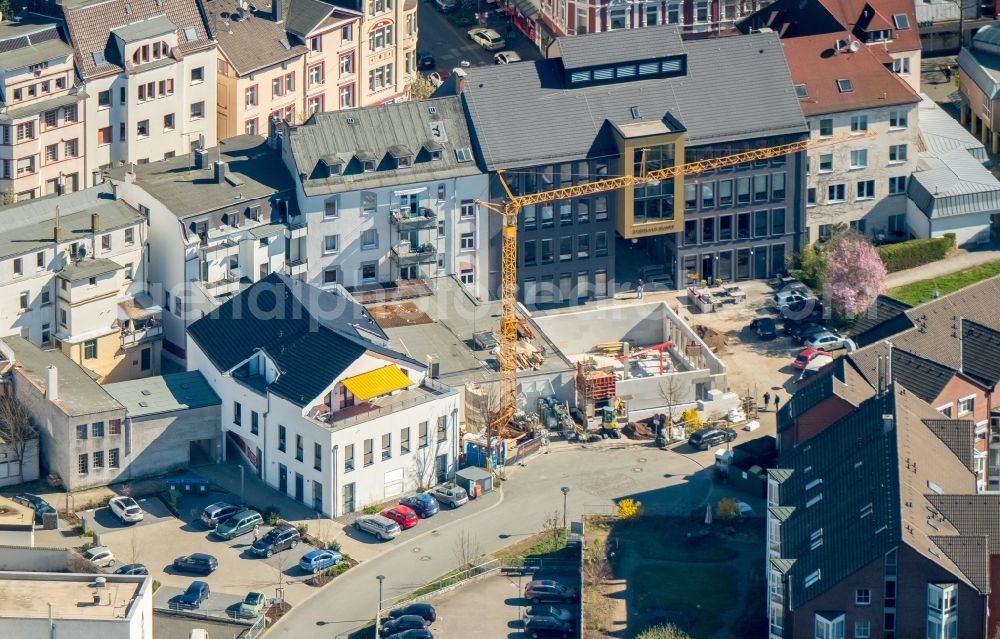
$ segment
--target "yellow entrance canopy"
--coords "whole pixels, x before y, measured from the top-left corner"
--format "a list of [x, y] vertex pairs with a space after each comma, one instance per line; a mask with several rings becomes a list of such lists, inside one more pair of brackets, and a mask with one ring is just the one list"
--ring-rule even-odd
[[358, 400], [366, 400], [408, 387], [413, 383], [397, 365], [389, 365], [384, 367], [343, 380], [344, 385]]

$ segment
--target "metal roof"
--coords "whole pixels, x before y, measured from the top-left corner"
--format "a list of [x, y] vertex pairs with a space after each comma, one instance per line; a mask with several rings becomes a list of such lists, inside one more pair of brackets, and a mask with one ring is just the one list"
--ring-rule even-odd
[[73, 54], [72, 48], [60, 38], [59, 32], [55, 24], [45, 24], [30, 20], [22, 23], [5, 23], [0, 26], [0, 69], [11, 70], [26, 67], [30, 65], [58, 59], [66, 59]]
[[980, 50], [971, 50], [964, 47], [960, 52], [957, 59], [958, 65], [983, 92], [987, 97], [996, 98], [1000, 93], [1000, 55]]
[[125, 43], [131, 43], [159, 36], [175, 33], [177, 29], [176, 25], [165, 15], [154, 15], [143, 20], [137, 21], [112, 30], [115, 35]]
[[220, 405], [221, 401], [212, 388], [199, 371], [189, 371], [103, 385], [104, 390], [125, 407], [129, 417], [140, 417]]
[[[478, 147], [488, 169], [523, 167], [618, 153], [605, 123], [631, 122], [631, 107], [638, 107], [645, 119], [677, 119], [687, 130], [689, 147], [772, 136], [799, 135], [808, 131], [777, 34], [767, 33], [736, 37], [688, 41], [683, 44], [687, 52], [687, 75], [677, 77], [627, 81], [578, 87], [567, 85], [561, 59], [469, 68], [462, 95], [470, 116]], [[627, 36], [646, 42], [645, 29], [634, 29], [623, 33], [599, 33], [576, 36], [599, 48], [606, 37], [617, 43]], [[660, 51], [653, 48], [648, 52], [650, 58], [659, 57]], [[610, 57], [605, 62], [611, 66], [618, 61]]]
[[955, 149], [935, 158], [921, 157], [921, 164], [929, 168], [912, 174], [907, 190], [907, 195], [928, 218], [934, 219], [964, 215], [1000, 212], [1000, 182], [982, 164], [963, 149]]
[[633, 30], [618, 30], [603, 34], [601, 38], [585, 37], [567, 37], [558, 40], [559, 49], [565, 69], [574, 69], [593, 66], [604, 65], [611, 61], [617, 63], [646, 60], [656, 57], [665, 57], [686, 54], [684, 43], [676, 26], [668, 25], [659, 25]]
[[921, 94], [921, 101], [918, 107], [918, 123], [920, 135], [926, 149], [920, 156], [939, 157], [945, 153], [957, 148], [964, 149], [977, 160], [984, 163], [989, 160], [986, 149], [982, 143], [933, 100], [925, 94]]

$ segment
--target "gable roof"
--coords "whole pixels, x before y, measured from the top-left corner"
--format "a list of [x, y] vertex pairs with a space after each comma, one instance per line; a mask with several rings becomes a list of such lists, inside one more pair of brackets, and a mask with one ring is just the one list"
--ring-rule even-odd
[[291, 0], [285, 23], [287, 30], [303, 39], [316, 29], [335, 11], [340, 12], [344, 18], [353, 18], [358, 12], [335, 7], [331, 4], [320, 0]]
[[[897, 380], [913, 392], [925, 402], [933, 403], [953, 377], [957, 374], [955, 370], [912, 354], [900, 348], [887, 349], [891, 366], [889, 370], [893, 380]], [[878, 380], [869, 380], [876, 384]]]
[[990, 552], [989, 536], [983, 535], [962, 535], [960, 536], [934, 536], [930, 538], [935, 544], [961, 571], [966, 578], [982, 593], [991, 593], [991, 586], [989, 576]]
[[57, 59], [67, 59], [73, 52], [72, 48], [62, 40], [57, 25], [47, 18], [28, 14], [18, 22], [0, 22], [0, 70], [9, 71]]
[[[357, 359], [368, 350], [396, 359], [410, 360], [367, 338], [384, 338], [384, 334], [362, 306], [350, 299], [318, 289], [276, 273], [272, 273], [243, 291], [189, 327], [188, 334], [220, 372], [229, 372], [261, 350], [276, 364], [280, 374], [268, 387], [269, 391], [299, 406], [307, 406]], [[312, 289], [307, 293], [297, 289]]]
[[974, 457], [974, 423], [968, 420], [936, 419], [924, 419], [923, 423], [941, 440], [970, 471], [975, 472]]
[[803, 381], [788, 400], [780, 408], [776, 419], [778, 432], [784, 432], [793, 427], [798, 419], [818, 405], [834, 396], [838, 397], [856, 407], [874, 395], [875, 389], [860, 373], [847, 357], [837, 359], [823, 368], [815, 375]]
[[989, 387], [996, 385], [1000, 380], [1000, 332], [978, 323], [961, 318], [962, 337], [961, 344], [963, 372]]
[[605, 33], [600, 38], [586, 37], [568, 37], [558, 39], [559, 52], [565, 69], [572, 69], [602, 65], [612, 61], [618, 63], [623, 62], [647, 60], [653, 51], [658, 55], [679, 55], [686, 52], [678, 28], [644, 28], [633, 31], [627, 30], [618, 30]]
[[996, 99], [1000, 94], [1000, 29], [990, 25], [985, 25], [979, 29], [973, 37], [969, 47], [963, 47], [959, 53], [957, 60], [959, 66], [988, 98]]
[[[64, 5], [63, 11], [68, 32], [75, 51], [77, 73], [85, 80], [122, 72], [125, 62], [117, 55], [117, 48], [113, 41], [112, 31], [154, 18], [165, 17], [176, 27], [177, 41], [177, 52], [171, 55], [184, 55], [213, 46], [209, 33], [196, 0], [104, 0], [84, 1]], [[192, 28], [195, 38], [187, 37]]]
[[[612, 83], [572, 86], [567, 83], [563, 59], [468, 68], [461, 95], [472, 123], [475, 142], [487, 169], [515, 168], [617, 153], [610, 125], [633, 123], [631, 108], [636, 106], [643, 119], [654, 122], [678, 122], [686, 129], [688, 146], [715, 144], [774, 136], [798, 136], [807, 130], [780, 44], [775, 34], [755, 34], [750, 36], [686, 41], [681, 44], [686, 58], [686, 74], [673, 77], [616, 81]], [[647, 59], [677, 52], [671, 44], [677, 25], [663, 25], [623, 31], [574, 36], [569, 50], [600, 48], [605, 41], [615, 43], [613, 52], [625, 60], [609, 57], [603, 61], [609, 66], [634, 59], [632, 53], [618, 53], [632, 39], [648, 43], [659, 35], [667, 45], [648, 44]]]
[[[298, 57], [309, 51], [298, 38], [290, 37], [286, 30], [286, 24], [274, 21], [272, 12], [254, 11], [240, 11], [238, 0], [213, 0], [204, 5], [209, 21], [216, 21], [215, 35], [220, 50], [239, 76], [244, 76]], [[281, 0], [284, 14], [288, 16], [291, 0]], [[271, 87], [260, 87], [261, 92], [271, 92]]]
[[848, 333], [859, 347], [863, 347], [913, 326], [909, 319], [904, 312], [912, 306], [885, 295], [879, 295], [866, 312], [851, 325]]

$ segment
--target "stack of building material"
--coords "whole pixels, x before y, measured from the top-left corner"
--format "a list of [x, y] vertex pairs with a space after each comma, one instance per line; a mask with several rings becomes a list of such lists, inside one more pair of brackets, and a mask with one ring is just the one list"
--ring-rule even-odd
[[602, 355], [612, 357], [622, 355], [625, 351], [625, 347], [626, 343], [620, 341], [618, 342], [600, 343], [595, 345], [592, 349], [592, 352]]

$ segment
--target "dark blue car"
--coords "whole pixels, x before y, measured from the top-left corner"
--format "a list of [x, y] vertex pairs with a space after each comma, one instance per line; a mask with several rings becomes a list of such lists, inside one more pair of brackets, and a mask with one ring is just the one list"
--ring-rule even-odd
[[177, 602], [178, 606], [188, 608], [198, 608], [202, 602], [206, 600], [210, 595], [210, 589], [208, 584], [202, 581], [193, 581], [184, 593], [178, 597]]
[[440, 507], [436, 499], [431, 495], [427, 493], [421, 493], [415, 495], [403, 498], [400, 503], [410, 508], [422, 519], [431, 517], [440, 511]]

